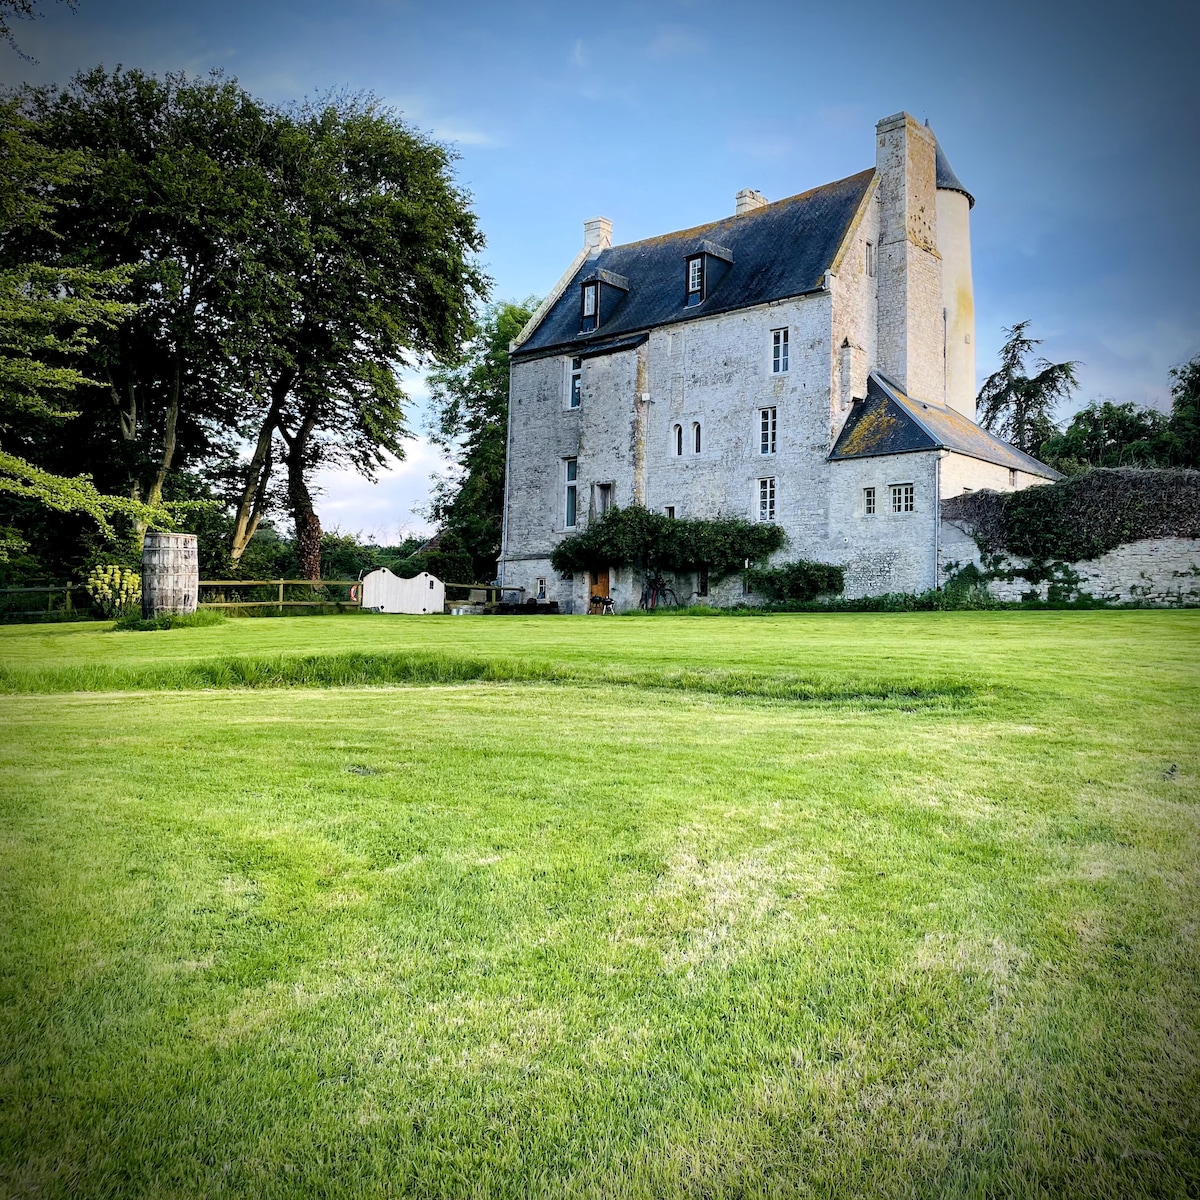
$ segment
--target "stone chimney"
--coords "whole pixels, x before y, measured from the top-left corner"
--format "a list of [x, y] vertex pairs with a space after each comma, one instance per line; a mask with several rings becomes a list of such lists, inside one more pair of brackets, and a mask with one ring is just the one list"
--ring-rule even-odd
[[765, 206], [769, 203], [765, 196], [760, 192], [751, 188], [744, 188], [736, 193], [735, 201], [736, 205], [735, 215], [739, 216]]
[[931, 131], [907, 113], [899, 113], [877, 123], [877, 175], [880, 210], [880, 242], [877, 260], [878, 288], [878, 368], [896, 380], [912, 397], [941, 404], [946, 399], [942, 263], [937, 247], [936, 140]]
[[588, 257], [595, 257], [602, 251], [611, 247], [612, 243], [612, 221], [604, 216], [584, 221], [584, 245], [588, 252]]

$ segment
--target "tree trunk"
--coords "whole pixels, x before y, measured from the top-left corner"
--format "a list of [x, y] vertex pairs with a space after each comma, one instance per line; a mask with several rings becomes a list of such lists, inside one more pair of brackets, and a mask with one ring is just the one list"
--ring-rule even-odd
[[177, 426], [180, 409], [181, 377], [181, 364], [177, 357], [175, 364], [172, 382], [171, 395], [167, 411], [161, 460], [147, 495], [147, 504], [154, 505], [160, 504], [165, 479], [172, 463], [177, 441]]
[[271, 390], [271, 403], [261, 425], [255, 448], [247, 471], [245, 485], [239, 501], [231, 547], [231, 559], [235, 564], [239, 562], [249, 542], [253, 537], [265, 511], [267, 490], [273, 468], [272, 441], [279, 422], [282, 406], [295, 379], [295, 372], [287, 372], [274, 383]]
[[288, 447], [286, 459], [287, 465], [289, 505], [294, 525], [296, 545], [301, 578], [316, 580], [320, 578], [321, 525], [313, 504], [305, 475], [307, 445], [316, 423], [316, 413], [307, 413], [295, 434], [290, 437], [280, 425], [280, 431]]

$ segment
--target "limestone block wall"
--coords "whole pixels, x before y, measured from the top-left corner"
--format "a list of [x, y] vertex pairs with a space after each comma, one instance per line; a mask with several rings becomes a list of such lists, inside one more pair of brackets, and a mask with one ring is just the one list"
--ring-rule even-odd
[[[852, 598], [896, 592], [922, 592], [935, 586], [935, 534], [937, 525], [936, 480], [939, 453], [933, 451], [831, 462], [828, 475], [830, 517], [826, 553], [802, 556], [840, 564], [845, 568], [845, 597]], [[914, 511], [893, 513], [891, 504], [891, 486], [914, 485]], [[866, 488], [875, 490], [875, 513], [866, 512]]]
[[945, 396], [943, 295], [941, 260], [937, 247], [936, 144], [932, 133], [909, 114], [901, 113], [877, 123], [877, 170], [880, 223], [878, 302], [878, 365], [898, 381], [910, 396], [942, 403]]
[[[580, 408], [569, 408], [570, 357], [565, 355], [516, 362], [512, 367], [507, 495], [501, 577], [505, 586], [533, 590], [539, 577], [547, 580], [547, 598], [586, 608], [587, 581], [559, 579], [548, 564], [551, 550], [567, 533], [582, 531], [597, 511], [598, 487], [607, 486], [613, 503], [624, 506], [637, 501], [658, 512], [672, 507], [677, 517], [757, 516], [760, 478], [775, 479], [776, 519], [790, 537], [785, 556], [829, 559], [842, 542], [831, 543], [827, 456], [831, 445], [830, 410], [836, 403], [831, 344], [833, 294], [823, 291], [774, 304], [692, 320], [653, 330], [642, 346], [584, 359]], [[565, 528], [565, 461], [577, 458], [578, 520], [573, 531]], [[641, 584], [628, 573], [610, 576], [610, 589], [620, 608], [637, 603]], [[788, 329], [788, 371], [772, 371], [772, 330]], [[762, 453], [762, 409], [775, 408], [775, 452]], [[681, 454], [675, 427], [683, 433]], [[734, 584], [722, 585], [722, 598]]]

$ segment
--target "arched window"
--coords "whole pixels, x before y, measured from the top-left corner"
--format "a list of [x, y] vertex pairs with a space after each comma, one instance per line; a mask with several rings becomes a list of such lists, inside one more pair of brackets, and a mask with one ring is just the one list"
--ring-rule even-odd
[[683, 430], [682, 425], [676, 424], [673, 429], [675, 454], [682, 457], [683, 451]]
[[698, 422], [693, 422], [692, 429], [693, 452], [697, 454], [701, 453], [702, 443], [701, 424]]

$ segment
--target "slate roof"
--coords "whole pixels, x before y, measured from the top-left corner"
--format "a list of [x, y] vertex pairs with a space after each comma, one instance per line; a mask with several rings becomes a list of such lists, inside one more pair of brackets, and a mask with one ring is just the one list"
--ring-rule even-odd
[[975, 202], [974, 197], [963, 185], [950, 165], [946, 156], [940, 144], [935, 137], [935, 145], [936, 149], [935, 158], [936, 188], [943, 190], [951, 190], [960, 192], [968, 199], [969, 207], [973, 209]]
[[[873, 168], [847, 178], [745, 213], [686, 230], [609, 248], [583, 263], [554, 305], [512, 357], [517, 359], [573, 349], [576, 355], [590, 344], [663, 325], [805, 294], [819, 289], [875, 175]], [[629, 289], [598, 331], [580, 334], [580, 282], [601, 272], [623, 277]], [[685, 258], [703, 250], [733, 259], [701, 305], [685, 306]]]
[[897, 454], [937, 449], [946, 449], [984, 461], [1054, 480], [1064, 478], [1058, 472], [1012, 446], [947, 406], [912, 399], [883, 375], [874, 371], [868, 376], [867, 398], [856, 402], [829, 456], [830, 461]]

